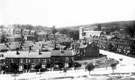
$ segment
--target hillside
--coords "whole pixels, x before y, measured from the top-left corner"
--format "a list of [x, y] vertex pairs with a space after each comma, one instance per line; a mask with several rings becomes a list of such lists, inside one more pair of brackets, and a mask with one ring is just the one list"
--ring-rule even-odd
[[130, 20], [132, 21], [117, 21], [104, 23], [98, 23], [92, 24], [80, 25], [74, 26], [62, 27], [65, 28], [73, 30], [79, 30], [79, 27], [85, 27], [86, 28], [100, 25], [102, 27], [111, 27], [109, 28], [113, 27], [126, 28], [124, 27], [133, 26], [131, 25], [135, 24], [135, 20]]

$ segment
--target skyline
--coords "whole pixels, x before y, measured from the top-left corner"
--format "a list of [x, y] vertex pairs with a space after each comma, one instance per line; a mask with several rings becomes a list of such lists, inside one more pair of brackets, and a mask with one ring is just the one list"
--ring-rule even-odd
[[44, 26], [51, 27], [55, 25], [57, 28], [62, 27], [72, 26], [77, 25], [82, 25], [89, 24], [100, 23], [116, 21], [122, 21], [135, 20], [135, 11], [134, 0], [0, 0], [0, 25], [5, 24], [3, 25], [12, 24], [30, 24], [36, 26], [36, 25], [40, 25]]

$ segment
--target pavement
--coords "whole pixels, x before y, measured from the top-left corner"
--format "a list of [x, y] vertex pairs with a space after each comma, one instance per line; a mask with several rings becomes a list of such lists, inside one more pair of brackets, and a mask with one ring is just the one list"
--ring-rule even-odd
[[[121, 58], [123, 59], [122, 63], [119, 64], [114, 71], [115, 74], [112, 74], [112, 70], [111, 67], [106, 68], [108, 69], [104, 68], [97, 68], [90, 72], [90, 76], [89, 73], [89, 71], [85, 71], [84, 69], [76, 70], [69, 70], [65, 73], [62, 71], [51, 71], [39, 73], [35, 74], [37, 73], [30, 73], [18, 74], [16, 77], [10, 74], [6, 74], [6, 75], [4, 74], [0, 75], [0, 80], [57, 80], [55, 79], [59, 80], [63, 80], [61, 79], [68, 80], [86, 80], [86, 78], [84, 77], [91, 78], [92, 78], [96, 76], [100, 77], [100, 79], [98, 80], [101, 80], [101, 78], [109, 78], [106, 76], [122, 76], [131, 77], [131, 76], [135, 78], [135, 75], [132, 75], [132, 73], [135, 73], [135, 59], [130, 57], [118, 54], [117, 54], [110, 52], [102, 50], [100, 50], [101, 55], [102, 54], [107, 55], [107, 57], [117, 59], [115, 60], [119, 60]], [[93, 80], [97, 80], [99, 79], [95, 79]], [[105, 80], [107, 79], [102, 79]]]
[[103, 77], [110, 76], [108, 77], [115, 76], [124, 76], [129, 77], [133, 75], [130, 73], [134, 73], [135, 68], [131, 68], [127, 70], [127, 67], [123, 66], [119, 66], [121, 67], [117, 67], [115, 71], [114, 69], [114, 73], [116, 74], [112, 74], [112, 70], [111, 67], [106, 68], [108, 69], [104, 68], [97, 68], [90, 72], [90, 76], [89, 73], [89, 71], [85, 71], [84, 69], [76, 70], [68, 70], [66, 73], [62, 71], [51, 71], [39, 73], [35, 74], [37, 73], [26, 73], [17, 75], [16, 77], [8, 74], [9, 75], [0, 75], [0, 80], [57, 80], [55, 79], [60, 80], [62, 79], [67, 80], [75, 80], [73, 79], [79, 80], [77, 79], [81, 80], [85, 80], [81, 78], [84, 78], [84, 76], [88, 78], [96, 77], [96, 76], [101, 77], [105, 76]]

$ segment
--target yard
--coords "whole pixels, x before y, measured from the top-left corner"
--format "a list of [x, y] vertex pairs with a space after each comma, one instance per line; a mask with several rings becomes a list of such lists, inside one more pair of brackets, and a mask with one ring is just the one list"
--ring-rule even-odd
[[83, 66], [79, 67], [83, 69], [84, 67], [85, 69], [85, 66], [89, 63], [93, 63], [95, 66], [95, 68], [102, 68], [111, 67], [109, 66], [113, 63], [118, 63], [120, 62], [116, 60], [111, 58], [101, 57], [99, 58], [93, 59], [81, 60], [74, 61], [79, 63]]

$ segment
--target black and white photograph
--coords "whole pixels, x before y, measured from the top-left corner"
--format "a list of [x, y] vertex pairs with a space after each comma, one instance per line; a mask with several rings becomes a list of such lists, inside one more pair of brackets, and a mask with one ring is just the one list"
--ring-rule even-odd
[[135, 80], [135, 0], [0, 0], [0, 80]]

